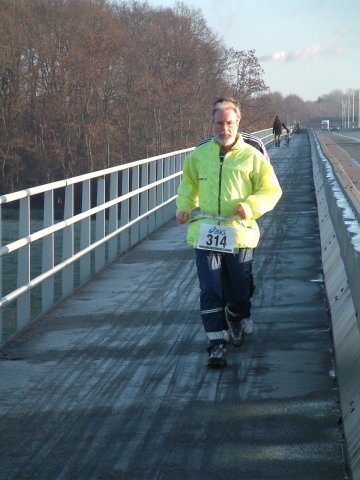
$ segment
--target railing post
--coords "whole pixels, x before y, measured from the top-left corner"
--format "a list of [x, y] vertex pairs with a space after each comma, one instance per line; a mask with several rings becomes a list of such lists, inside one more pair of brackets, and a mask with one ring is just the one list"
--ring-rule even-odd
[[[145, 214], [148, 210], [148, 191], [147, 191], [140, 194], [140, 206], [139, 211], [140, 215]], [[148, 234], [148, 225], [149, 219], [145, 218], [140, 221], [140, 239], [145, 239]], [[148, 185], [148, 164], [143, 164], [141, 167], [141, 187]]]
[[[105, 235], [105, 211], [103, 210], [96, 214], [96, 228], [95, 226], [96, 233], [95, 235], [96, 241], [102, 239]], [[105, 245], [103, 244], [96, 248], [95, 253], [95, 272], [99, 272], [103, 268], [105, 264]], [[105, 177], [98, 177], [97, 186], [97, 206], [104, 204], [105, 200]]]
[[[164, 187], [165, 186], [161, 185], [157, 187], [156, 188], [156, 205], [160, 205], [162, 203], [163, 199], [163, 191]], [[161, 159], [156, 162], [157, 164], [157, 180], [162, 180], [163, 178], [163, 159]], [[163, 213], [162, 209], [156, 213], [156, 228], [157, 228], [163, 224]]]
[[[172, 157], [171, 155], [170, 166], [170, 175], [174, 175], [176, 172], [176, 157], [174, 154]], [[176, 193], [176, 180], [175, 178], [171, 180], [170, 185], [170, 196], [174, 196]]]
[[[109, 225], [108, 232], [111, 233], [115, 231], [118, 227], [118, 204], [110, 207], [109, 212]], [[116, 172], [110, 175], [110, 200], [116, 199], [118, 196], [118, 173]], [[113, 261], [117, 255], [117, 242], [118, 244], [117, 238], [114, 238], [109, 241], [109, 261]]]
[[[139, 194], [138, 194], [130, 198], [130, 220], [136, 219], [139, 215]], [[131, 191], [137, 190], [139, 187], [139, 166], [134, 166], [131, 170], [132, 175], [131, 176]], [[139, 242], [139, 225], [138, 223], [130, 227], [130, 245], [132, 246]]]
[[[168, 178], [170, 174], [170, 164], [171, 158], [165, 158], [163, 162], [163, 178]], [[163, 184], [163, 200], [165, 201], [169, 199], [170, 197], [170, 180], [166, 180], [166, 183]]]
[[[30, 280], [30, 243], [20, 248], [18, 252], [18, 265], [17, 286], [20, 287], [27, 284]], [[30, 318], [30, 291], [23, 293], [18, 299], [17, 304], [17, 330], [19, 330], [27, 324]], [[30, 197], [27, 197], [20, 200], [19, 225], [19, 238], [27, 237], [30, 233]]]
[[[166, 183], [163, 184], [163, 200], [166, 201], [170, 199], [171, 184], [171, 180], [168, 178], [170, 174], [170, 171], [171, 157], [168, 157], [164, 159], [163, 170], [163, 178], [166, 179]], [[167, 205], [163, 210], [163, 221], [167, 221], [170, 217], [170, 213], [171, 205]]]
[[[63, 261], [64, 261], [72, 257], [74, 253], [74, 225], [70, 225], [65, 227], [63, 231], [63, 246], [62, 257]], [[62, 297], [66, 296], [73, 292], [74, 288], [74, 268], [72, 263], [63, 270], [62, 275]], [[74, 185], [68, 185], [65, 189], [64, 220], [69, 219], [73, 217], [74, 211]]]
[[[121, 203], [120, 212], [121, 212], [120, 217], [120, 225], [125, 226], [129, 221], [129, 200], [126, 200]], [[120, 240], [120, 253], [123, 253], [128, 250], [129, 244], [129, 240], [130, 234], [128, 230], [121, 233]], [[121, 195], [126, 195], [129, 191], [129, 168], [122, 171], [122, 186]]]
[[[152, 187], [149, 191], [148, 193], [149, 203], [149, 210], [152, 210], [156, 205], [156, 187]], [[149, 183], [151, 184], [156, 181], [156, 162], [152, 161], [154, 162], [151, 162], [149, 168], [150, 168], [149, 177]], [[156, 213], [151, 213], [153, 214], [150, 214], [148, 219], [149, 225], [149, 233], [153, 232], [155, 230], [156, 226]]]
[[[175, 171], [178, 172], [182, 171], [183, 167], [183, 165], [182, 158], [183, 158], [182, 154], [176, 154], [175, 157]], [[177, 193], [181, 180], [181, 176], [177, 176], [175, 179], [174, 187], [175, 189], [175, 194]]]
[[[86, 248], [90, 245], [91, 241], [91, 220], [89, 216], [81, 220], [80, 235], [80, 249], [82, 250]], [[89, 252], [80, 259], [80, 284], [84, 283], [90, 278], [91, 272], [91, 256]], [[82, 182], [82, 206], [81, 211], [84, 212], [91, 208], [90, 193], [90, 180], [88, 179]]]
[[[54, 267], [54, 234], [52, 233], [43, 238], [42, 244], [42, 272], [46, 272]], [[42, 285], [42, 312], [49, 310], [54, 305], [54, 276], [52, 276], [45, 280]], [[44, 193], [44, 215], [43, 222], [44, 228], [51, 227], [54, 223], [54, 199], [53, 190]]]

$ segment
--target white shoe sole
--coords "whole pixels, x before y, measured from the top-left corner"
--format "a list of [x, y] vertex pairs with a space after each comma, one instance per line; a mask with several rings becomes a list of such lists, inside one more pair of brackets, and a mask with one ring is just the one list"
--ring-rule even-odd
[[249, 335], [253, 334], [254, 330], [254, 326], [253, 321], [252, 319], [244, 319], [243, 322], [243, 328], [245, 335]]

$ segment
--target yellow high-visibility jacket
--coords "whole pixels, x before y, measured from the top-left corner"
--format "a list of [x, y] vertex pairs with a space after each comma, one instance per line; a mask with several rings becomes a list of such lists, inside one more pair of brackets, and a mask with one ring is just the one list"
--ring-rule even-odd
[[[178, 195], [176, 203], [177, 213], [182, 212], [190, 213], [195, 209], [199, 208], [201, 212], [191, 220], [188, 227], [187, 240], [189, 244], [195, 247], [198, 240], [200, 223], [223, 225], [234, 227], [236, 231], [235, 244], [237, 248], [256, 248], [260, 235], [256, 220], [268, 211], [272, 210], [282, 195], [282, 191], [271, 163], [255, 148], [245, 143], [239, 133], [236, 143], [226, 154], [222, 163], [220, 159], [220, 146], [214, 139], [198, 147], [187, 156], [184, 162], [183, 177], [178, 189]], [[238, 203], [242, 205], [246, 213], [247, 219], [242, 221], [235, 213], [235, 208]]]

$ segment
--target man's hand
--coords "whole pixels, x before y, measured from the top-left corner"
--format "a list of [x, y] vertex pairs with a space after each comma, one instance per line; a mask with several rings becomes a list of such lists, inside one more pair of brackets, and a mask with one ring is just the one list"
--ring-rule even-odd
[[243, 220], [247, 219], [247, 217], [244, 209], [241, 204], [237, 204], [239, 205], [236, 205], [235, 210], [236, 214], [240, 216]]
[[177, 216], [177, 220], [179, 224], [182, 224], [187, 223], [187, 222], [189, 218], [189, 214], [186, 212], [179, 212]]

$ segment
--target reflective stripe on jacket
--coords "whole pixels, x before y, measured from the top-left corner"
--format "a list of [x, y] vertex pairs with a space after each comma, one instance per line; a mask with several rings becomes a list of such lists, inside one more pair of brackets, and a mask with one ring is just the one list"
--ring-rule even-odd
[[[191, 213], [194, 209], [199, 208], [208, 215], [230, 217], [214, 223], [234, 227], [236, 231], [236, 248], [255, 248], [258, 243], [260, 234], [256, 219], [274, 208], [281, 196], [282, 191], [272, 166], [259, 151], [244, 142], [240, 134], [238, 135], [237, 142], [226, 154], [222, 163], [220, 159], [220, 146], [214, 139], [198, 147], [185, 158], [182, 180], [178, 190], [177, 204], [177, 213], [182, 212]], [[198, 238], [200, 223], [214, 224], [212, 219], [196, 217], [189, 223], [187, 240], [190, 245], [196, 246]], [[237, 204], [242, 204], [247, 216], [247, 221], [234, 216]]]

